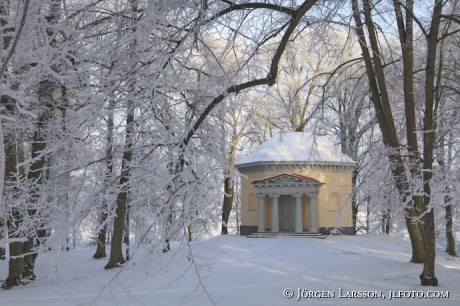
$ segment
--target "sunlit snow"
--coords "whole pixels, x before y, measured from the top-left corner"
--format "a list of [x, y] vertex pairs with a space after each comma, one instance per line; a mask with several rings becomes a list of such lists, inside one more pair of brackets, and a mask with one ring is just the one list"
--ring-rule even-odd
[[[419, 277], [424, 265], [410, 263], [410, 243], [387, 235], [330, 236], [325, 239], [250, 239], [243, 236], [229, 235], [215, 237], [209, 240], [191, 245], [191, 255], [187, 246], [179, 247], [177, 241], [171, 253], [162, 254], [158, 248], [149, 245], [140, 247], [125, 267], [109, 270], [103, 270], [106, 260], [93, 260], [94, 247], [69, 251], [54, 251], [42, 254], [37, 259], [37, 281], [28, 285], [0, 291], [0, 305], [31, 305], [35, 306], [70, 305], [158, 305], [231, 305], [444, 305], [460, 305], [459, 281], [460, 277], [460, 259], [448, 257], [442, 250], [437, 255], [436, 272], [440, 287], [421, 287]], [[390, 291], [413, 291], [425, 293], [432, 290], [449, 291], [449, 298], [438, 299], [402, 298], [389, 299]], [[339, 297], [340, 291], [343, 295], [352, 291], [381, 292], [385, 298], [363, 299]], [[324, 291], [334, 292], [334, 298], [301, 298], [297, 301], [299, 288], [313, 292]], [[7, 276], [7, 261], [0, 261], [0, 275]], [[293, 289], [294, 297], [290, 299], [283, 297], [283, 291], [288, 288]]]

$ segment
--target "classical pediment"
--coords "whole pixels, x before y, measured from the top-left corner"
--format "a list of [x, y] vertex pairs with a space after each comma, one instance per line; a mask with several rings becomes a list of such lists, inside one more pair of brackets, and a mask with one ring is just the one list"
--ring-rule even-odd
[[318, 184], [322, 185], [323, 183], [313, 178], [295, 174], [284, 173], [282, 174], [263, 179], [252, 182], [252, 184], [282, 184], [280, 183], [287, 184]]
[[279, 175], [252, 182], [252, 183], [257, 189], [257, 194], [262, 195], [308, 195], [314, 195], [318, 194], [319, 190], [323, 183], [313, 178], [308, 177], [295, 174], [284, 173]]

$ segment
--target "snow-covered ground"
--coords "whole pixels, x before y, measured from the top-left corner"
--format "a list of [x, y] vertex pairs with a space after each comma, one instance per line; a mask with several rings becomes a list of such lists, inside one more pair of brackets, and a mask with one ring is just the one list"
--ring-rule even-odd
[[[213, 305], [348, 305], [460, 305], [460, 259], [447, 257], [442, 251], [437, 254], [436, 274], [440, 283], [439, 287], [422, 287], [418, 277], [424, 266], [410, 263], [410, 245], [393, 237], [376, 235], [342, 236], [331, 236], [324, 240], [308, 239], [254, 239], [233, 235], [216, 237], [204, 242], [178, 248], [177, 243], [169, 254], [162, 254], [153, 248], [143, 247], [138, 249], [129, 263], [121, 269], [103, 270], [106, 260], [92, 260], [94, 249], [80, 249], [68, 252], [49, 252], [38, 257], [36, 271], [37, 281], [31, 284], [0, 292], [0, 305], [108, 305]], [[449, 292], [449, 298], [404, 298], [403, 295], [417, 295], [428, 294], [432, 290]], [[342, 296], [353, 295], [352, 291], [364, 291], [374, 295], [382, 294], [385, 298], [361, 299]], [[0, 280], [7, 276], [7, 261], [0, 261]], [[307, 290], [303, 294], [311, 297], [298, 299], [299, 288]], [[294, 291], [291, 299], [284, 297], [283, 292], [289, 294], [288, 287]], [[400, 298], [391, 298], [393, 290]]]

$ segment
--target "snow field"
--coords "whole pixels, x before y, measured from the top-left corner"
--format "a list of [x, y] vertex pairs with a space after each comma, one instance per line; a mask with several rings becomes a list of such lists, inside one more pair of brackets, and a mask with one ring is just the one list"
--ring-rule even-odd
[[[143, 246], [138, 249], [128, 264], [119, 269], [103, 270], [106, 260], [95, 260], [91, 258], [95, 250], [91, 248], [74, 250], [69, 252], [57, 251], [39, 255], [36, 269], [37, 281], [28, 285], [0, 292], [0, 305], [160, 305], [285, 305], [460, 305], [459, 281], [460, 277], [460, 259], [447, 257], [444, 252], [438, 252], [436, 271], [440, 287], [420, 287], [419, 275], [424, 267], [410, 263], [410, 243], [388, 235], [331, 236], [324, 239], [251, 239], [235, 235], [215, 237], [203, 242], [180, 246], [176, 241], [170, 253], [162, 254], [157, 247]], [[436, 299], [428, 298], [404, 297], [407, 291], [426, 293], [432, 290], [449, 292], [449, 298]], [[385, 298], [351, 298], [353, 291], [357, 294], [381, 292]], [[7, 261], [0, 261], [0, 279], [7, 276]], [[283, 296], [283, 290], [290, 288], [294, 296], [290, 299]], [[390, 291], [404, 291], [390, 301]], [[326, 298], [329, 293], [334, 293], [334, 297]]]

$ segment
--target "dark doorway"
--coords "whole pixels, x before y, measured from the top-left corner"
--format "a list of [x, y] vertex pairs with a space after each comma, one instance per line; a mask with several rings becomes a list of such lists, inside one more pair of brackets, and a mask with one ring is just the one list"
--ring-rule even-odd
[[292, 233], [295, 229], [295, 199], [293, 196], [289, 195], [282, 195], [279, 200], [280, 204], [279, 206], [280, 226], [280, 231], [292, 231]]

